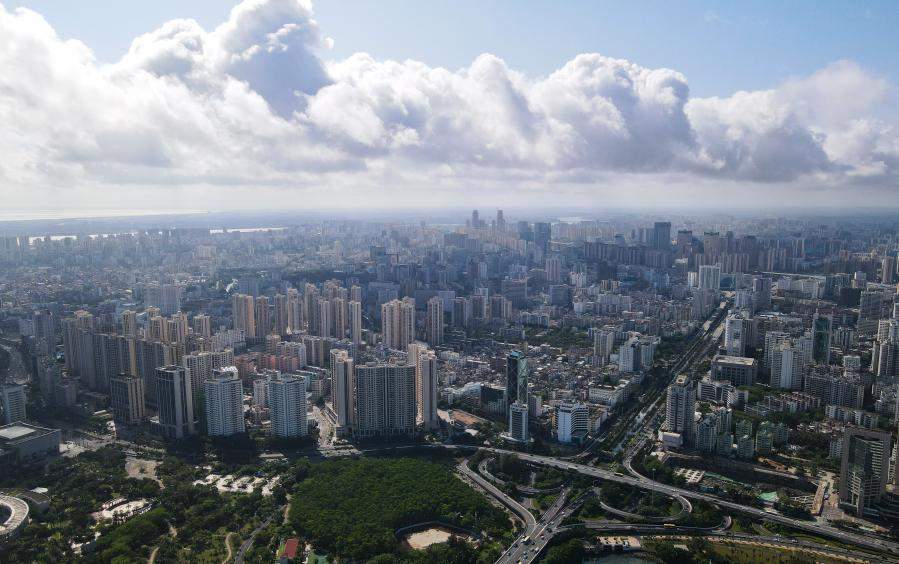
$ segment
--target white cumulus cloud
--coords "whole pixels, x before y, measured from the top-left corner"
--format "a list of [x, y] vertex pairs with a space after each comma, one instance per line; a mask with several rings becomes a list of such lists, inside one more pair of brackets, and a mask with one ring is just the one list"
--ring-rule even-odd
[[198, 186], [227, 198], [228, 191], [263, 186], [279, 189], [327, 187], [332, 195], [361, 186], [369, 197], [380, 197], [399, 187], [420, 191], [461, 192], [485, 186], [508, 193], [552, 191], [558, 186], [607, 186], [616, 178], [656, 183], [667, 176], [721, 184], [723, 190], [745, 185], [877, 187], [893, 198], [899, 170], [899, 132], [887, 108], [891, 85], [850, 61], [839, 61], [807, 77], [798, 77], [770, 90], [739, 92], [724, 98], [691, 98], [687, 78], [675, 70], [646, 68], [629, 61], [581, 53], [544, 78], [533, 78], [516, 71], [495, 55], [483, 54], [456, 72], [415, 61], [379, 61], [364, 53], [326, 63], [321, 57], [331, 46], [318, 27], [309, 0], [245, 0], [214, 30], [206, 30], [193, 20], [174, 20], [136, 38], [120, 62], [101, 65], [84, 43], [61, 38], [39, 14], [26, 9], [0, 10], [0, 190], [23, 202], [33, 194], [75, 188], [99, 198], [128, 186], [143, 189]]

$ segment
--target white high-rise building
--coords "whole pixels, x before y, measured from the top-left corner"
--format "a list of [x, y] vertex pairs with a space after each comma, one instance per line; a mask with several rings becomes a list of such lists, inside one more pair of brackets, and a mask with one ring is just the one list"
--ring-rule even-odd
[[308, 433], [306, 391], [306, 378], [300, 375], [273, 373], [269, 376], [268, 385], [268, 401], [270, 410], [271, 428], [271, 433], [275, 436], [287, 438], [306, 436]]
[[253, 381], [253, 405], [261, 409], [267, 407], [267, 390], [268, 384], [266, 378], [259, 378]]
[[680, 433], [684, 444], [692, 446], [695, 435], [695, 388], [693, 382], [684, 375], [678, 375], [674, 383], [668, 387], [667, 396], [665, 427], [668, 431]]
[[353, 360], [345, 350], [331, 349], [332, 390], [332, 406], [336, 415], [337, 433], [342, 435], [347, 433], [351, 427], [355, 411], [354, 398], [355, 379], [353, 367]]
[[245, 426], [243, 408], [243, 397], [242, 382], [238, 375], [236, 367], [226, 367], [214, 370], [212, 379], [203, 382], [207, 432], [211, 436], [229, 436], [245, 432]]
[[509, 414], [509, 437], [516, 442], [527, 443], [529, 439], [528, 426], [528, 404], [517, 401], [510, 405]]
[[201, 390], [205, 381], [212, 379], [214, 370], [234, 365], [234, 355], [232, 349], [225, 349], [224, 351], [208, 352], [201, 352], [182, 356], [182, 365], [187, 369], [191, 382], [193, 390]]
[[700, 289], [705, 289], [720, 290], [720, 284], [721, 270], [720, 265], [703, 265], [699, 267], [699, 271], [698, 280]]
[[415, 303], [413, 298], [405, 298], [401, 301], [394, 300], [384, 303], [381, 310], [382, 335], [383, 341], [388, 347], [398, 350], [404, 350], [415, 338]]
[[615, 339], [615, 331], [602, 329], [598, 329], [594, 331], [594, 353], [595, 363], [599, 365], [603, 365], [607, 364], [614, 349]]
[[2, 405], [5, 423], [10, 424], [26, 420], [26, 394], [24, 385], [7, 383], [0, 386], [0, 405]]
[[193, 407], [193, 392], [190, 379], [184, 367], [175, 365], [160, 367], [156, 369], [156, 400], [158, 408], [160, 432], [167, 438], [179, 439], [195, 434], [195, 427]]
[[442, 299], [436, 296], [429, 299], [427, 303], [427, 330], [428, 344], [432, 347], [437, 347], [443, 344], [444, 332], [444, 308]]
[[561, 271], [562, 263], [560, 257], [551, 257], [546, 259], [545, 264], [546, 281], [553, 284], [559, 284], [561, 281]]
[[727, 356], [744, 357], [750, 332], [749, 324], [750, 322], [741, 312], [728, 315], [725, 322], [725, 348]]
[[770, 377], [770, 385], [775, 388], [790, 390], [797, 390], [802, 388], [803, 381], [804, 357], [803, 351], [789, 342], [776, 344], [771, 356]]
[[556, 413], [557, 441], [564, 443], [581, 442], [588, 433], [589, 429], [589, 414], [587, 406], [583, 403], [565, 402], [558, 406]]

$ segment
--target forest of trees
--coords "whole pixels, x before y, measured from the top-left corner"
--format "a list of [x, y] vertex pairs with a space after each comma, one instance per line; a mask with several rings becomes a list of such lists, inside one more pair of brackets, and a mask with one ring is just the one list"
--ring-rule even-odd
[[503, 537], [510, 531], [510, 524], [507, 516], [459, 479], [445, 466], [416, 459], [402, 458], [398, 459], [371, 459], [328, 461], [310, 466], [308, 477], [297, 486], [291, 503], [290, 518], [298, 532], [317, 548], [341, 556], [356, 559], [364, 559], [386, 554], [399, 558], [400, 543], [394, 534], [395, 530], [408, 525], [435, 520], [482, 532], [491, 537]]

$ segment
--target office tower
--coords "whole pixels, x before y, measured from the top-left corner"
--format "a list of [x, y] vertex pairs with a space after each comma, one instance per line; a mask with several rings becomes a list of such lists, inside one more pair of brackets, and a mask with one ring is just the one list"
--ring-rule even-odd
[[434, 429], [440, 426], [437, 413], [438, 389], [438, 364], [436, 354], [432, 351], [425, 350], [418, 353], [416, 368], [416, 376], [417, 382], [416, 389], [417, 395], [416, 399], [419, 410], [419, 417], [424, 429]]
[[172, 439], [180, 439], [195, 434], [195, 427], [193, 405], [193, 392], [190, 379], [185, 368], [181, 366], [172, 365], [157, 368], [155, 380], [160, 430], [163, 436]]
[[885, 491], [890, 460], [890, 444], [891, 436], [889, 432], [869, 430], [861, 428], [849, 427], [844, 430], [842, 442], [842, 454], [839, 491], [841, 508], [853, 510], [859, 517], [867, 514], [872, 510]]
[[562, 262], [560, 257], [550, 257], [546, 259], [545, 264], [546, 281], [551, 284], [557, 284], [561, 283], [561, 272]]
[[563, 443], [582, 442], [588, 433], [589, 429], [589, 414], [587, 406], [583, 403], [569, 402], [563, 402], [558, 407], [556, 413], [557, 440]]
[[268, 376], [268, 402], [270, 411], [271, 429], [271, 434], [277, 437], [288, 438], [307, 436], [308, 432], [306, 392], [306, 378], [300, 375], [275, 372]]
[[728, 314], [725, 323], [725, 341], [724, 339], [726, 354], [729, 356], [741, 357], [746, 356], [747, 342], [749, 338], [750, 330], [749, 326], [750, 322], [742, 312]]
[[243, 408], [243, 397], [242, 382], [238, 375], [236, 367], [226, 367], [213, 370], [212, 378], [203, 382], [207, 432], [208, 436], [229, 436], [245, 432], [245, 426]]
[[393, 300], [382, 304], [381, 312], [382, 336], [383, 342], [390, 348], [398, 350], [405, 350], [407, 345], [415, 339], [415, 301], [409, 297], [402, 300]]
[[0, 406], [2, 406], [4, 417], [5, 424], [12, 424], [26, 419], [26, 394], [24, 385], [9, 383], [0, 385]]
[[369, 363], [355, 367], [355, 395], [354, 400], [355, 416], [352, 426], [353, 434], [358, 437], [395, 435], [399, 434], [410, 435], [415, 433], [417, 409], [416, 402], [415, 366], [410, 365]]
[[528, 380], [529, 371], [527, 359], [524, 352], [520, 351], [513, 351], [507, 356], [506, 365], [506, 400], [507, 410], [510, 409], [512, 404], [519, 401], [527, 406]]
[[361, 344], [362, 340], [362, 316], [361, 301], [351, 300], [348, 305], [349, 338], [357, 346]]
[[266, 378], [258, 378], [253, 381], [253, 405], [259, 408], [263, 408], [267, 407], [267, 392], [268, 382]]
[[427, 330], [428, 344], [432, 347], [437, 347], [443, 344], [444, 332], [444, 315], [443, 300], [436, 296], [429, 299], [427, 303]]
[[282, 294], [276, 294], [274, 297], [274, 330], [278, 335], [283, 336], [288, 335], [289, 321], [289, 302], [288, 297]]
[[828, 315], [824, 315], [817, 312], [814, 315], [812, 324], [813, 340], [813, 352], [812, 354], [814, 362], [820, 364], [829, 364], [830, 358], [830, 346], [832, 335], [832, 316]]
[[684, 375], [679, 375], [672, 384], [668, 387], [667, 396], [665, 428], [669, 431], [680, 433], [685, 445], [692, 445], [695, 437], [695, 424], [694, 420], [695, 406], [695, 385]]
[[671, 243], [671, 222], [655, 222], [654, 224], [652, 240], [651, 242], [653, 247], [660, 250], [669, 250]]
[[474, 209], [471, 214], [470, 226], [475, 229], [480, 228], [480, 223], [479, 214], [478, 210]]
[[137, 315], [135, 311], [131, 310], [123, 310], [121, 318], [122, 334], [129, 337], [136, 338], [139, 336], [138, 332]]
[[614, 330], [594, 329], [594, 363], [598, 365], [603, 365], [607, 364], [614, 349], [615, 338], [615, 334]]
[[355, 379], [353, 367], [353, 360], [345, 350], [331, 349], [332, 398], [332, 406], [336, 416], [337, 433], [341, 435], [346, 434], [352, 424], [355, 409], [354, 404], [354, 395]]
[[[208, 352], [203, 352], [182, 356], [182, 364], [186, 369], [192, 385], [191, 389], [197, 392], [203, 389], [203, 383], [213, 378], [214, 371], [234, 364], [234, 355], [232, 349], [225, 349], [224, 351]], [[201, 406], [194, 406], [198, 409]]]
[[138, 376], [126, 374], [122, 374], [110, 380], [110, 403], [115, 422], [125, 425], [138, 425], [143, 423], [146, 418], [145, 407], [144, 381]]
[[259, 340], [263, 339], [271, 332], [272, 326], [271, 316], [268, 298], [265, 296], [260, 296], [255, 299], [254, 310], [255, 324], [256, 324], [254, 337]]
[[194, 335], [208, 338], [212, 336], [212, 329], [210, 316], [202, 314], [197, 314], [192, 319], [192, 328]]
[[244, 331], [247, 338], [252, 338], [256, 336], [255, 302], [252, 295], [240, 294], [236, 294], [232, 296], [232, 307], [233, 327]]
[[525, 443], [529, 442], [528, 423], [528, 415], [529, 411], [527, 403], [519, 402], [513, 402], [509, 409], [509, 437], [516, 442]]
[[716, 264], [714, 265], [703, 265], [699, 267], [699, 289], [705, 289], [717, 290], [720, 288], [721, 266]]
[[884, 284], [893, 284], [896, 279], [896, 259], [892, 256], [884, 256], [881, 262], [881, 282]]

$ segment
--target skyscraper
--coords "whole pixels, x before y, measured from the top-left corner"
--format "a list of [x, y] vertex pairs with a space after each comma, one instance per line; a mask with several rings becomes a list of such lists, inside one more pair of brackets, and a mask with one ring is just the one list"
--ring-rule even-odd
[[725, 322], [725, 348], [727, 356], [744, 357], [746, 352], [746, 345], [749, 335], [749, 320], [740, 312], [728, 315]]
[[351, 300], [348, 304], [348, 308], [350, 340], [357, 346], [362, 343], [362, 316], [361, 301]]
[[695, 388], [693, 382], [684, 375], [679, 375], [668, 388], [667, 397], [665, 427], [668, 431], [680, 433], [685, 445], [692, 445], [695, 437], [695, 423], [694, 419], [695, 409]]
[[255, 299], [255, 311], [254, 313], [256, 326], [254, 336], [260, 340], [264, 339], [272, 330], [272, 324], [271, 315], [268, 298], [265, 296], [261, 296]]
[[556, 413], [556, 419], [557, 441], [564, 443], [580, 442], [587, 436], [589, 429], [589, 413], [586, 405], [582, 403], [572, 402], [563, 402], [558, 407]]
[[700, 289], [720, 290], [720, 284], [721, 270], [720, 265], [715, 265], [701, 265], [699, 268], [699, 275], [698, 280]]
[[830, 347], [832, 332], [832, 317], [829, 315], [825, 315], [815, 312], [813, 319], [812, 327], [813, 337], [813, 361], [820, 364], [829, 364], [830, 356]]
[[669, 250], [671, 243], [671, 222], [655, 222], [654, 224], [652, 240], [651, 242], [653, 247], [660, 250]]
[[268, 402], [270, 411], [271, 427], [271, 432], [274, 436], [286, 438], [306, 436], [308, 433], [306, 395], [306, 378], [300, 375], [275, 373], [270, 374], [268, 381]]
[[513, 351], [507, 356], [506, 367], [506, 394], [507, 410], [511, 409], [511, 405], [516, 402], [522, 402], [525, 406], [527, 405], [528, 379], [529, 372], [527, 359], [523, 351]]
[[245, 426], [243, 410], [243, 398], [242, 383], [237, 373], [236, 367], [226, 367], [213, 370], [212, 378], [203, 382], [207, 432], [208, 436], [229, 436], [245, 432]]
[[429, 299], [427, 303], [427, 330], [428, 344], [432, 347], [436, 347], [443, 344], [444, 332], [444, 315], [443, 300], [436, 296]]
[[161, 434], [166, 438], [180, 439], [196, 433], [195, 428], [191, 382], [185, 367], [174, 365], [156, 368], [156, 401], [158, 405], [159, 423]]
[[438, 365], [437, 358], [433, 351], [421, 351], [417, 360], [417, 401], [419, 408], [419, 417], [424, 429], [433, 429], [439, 426], [437, 411]]

